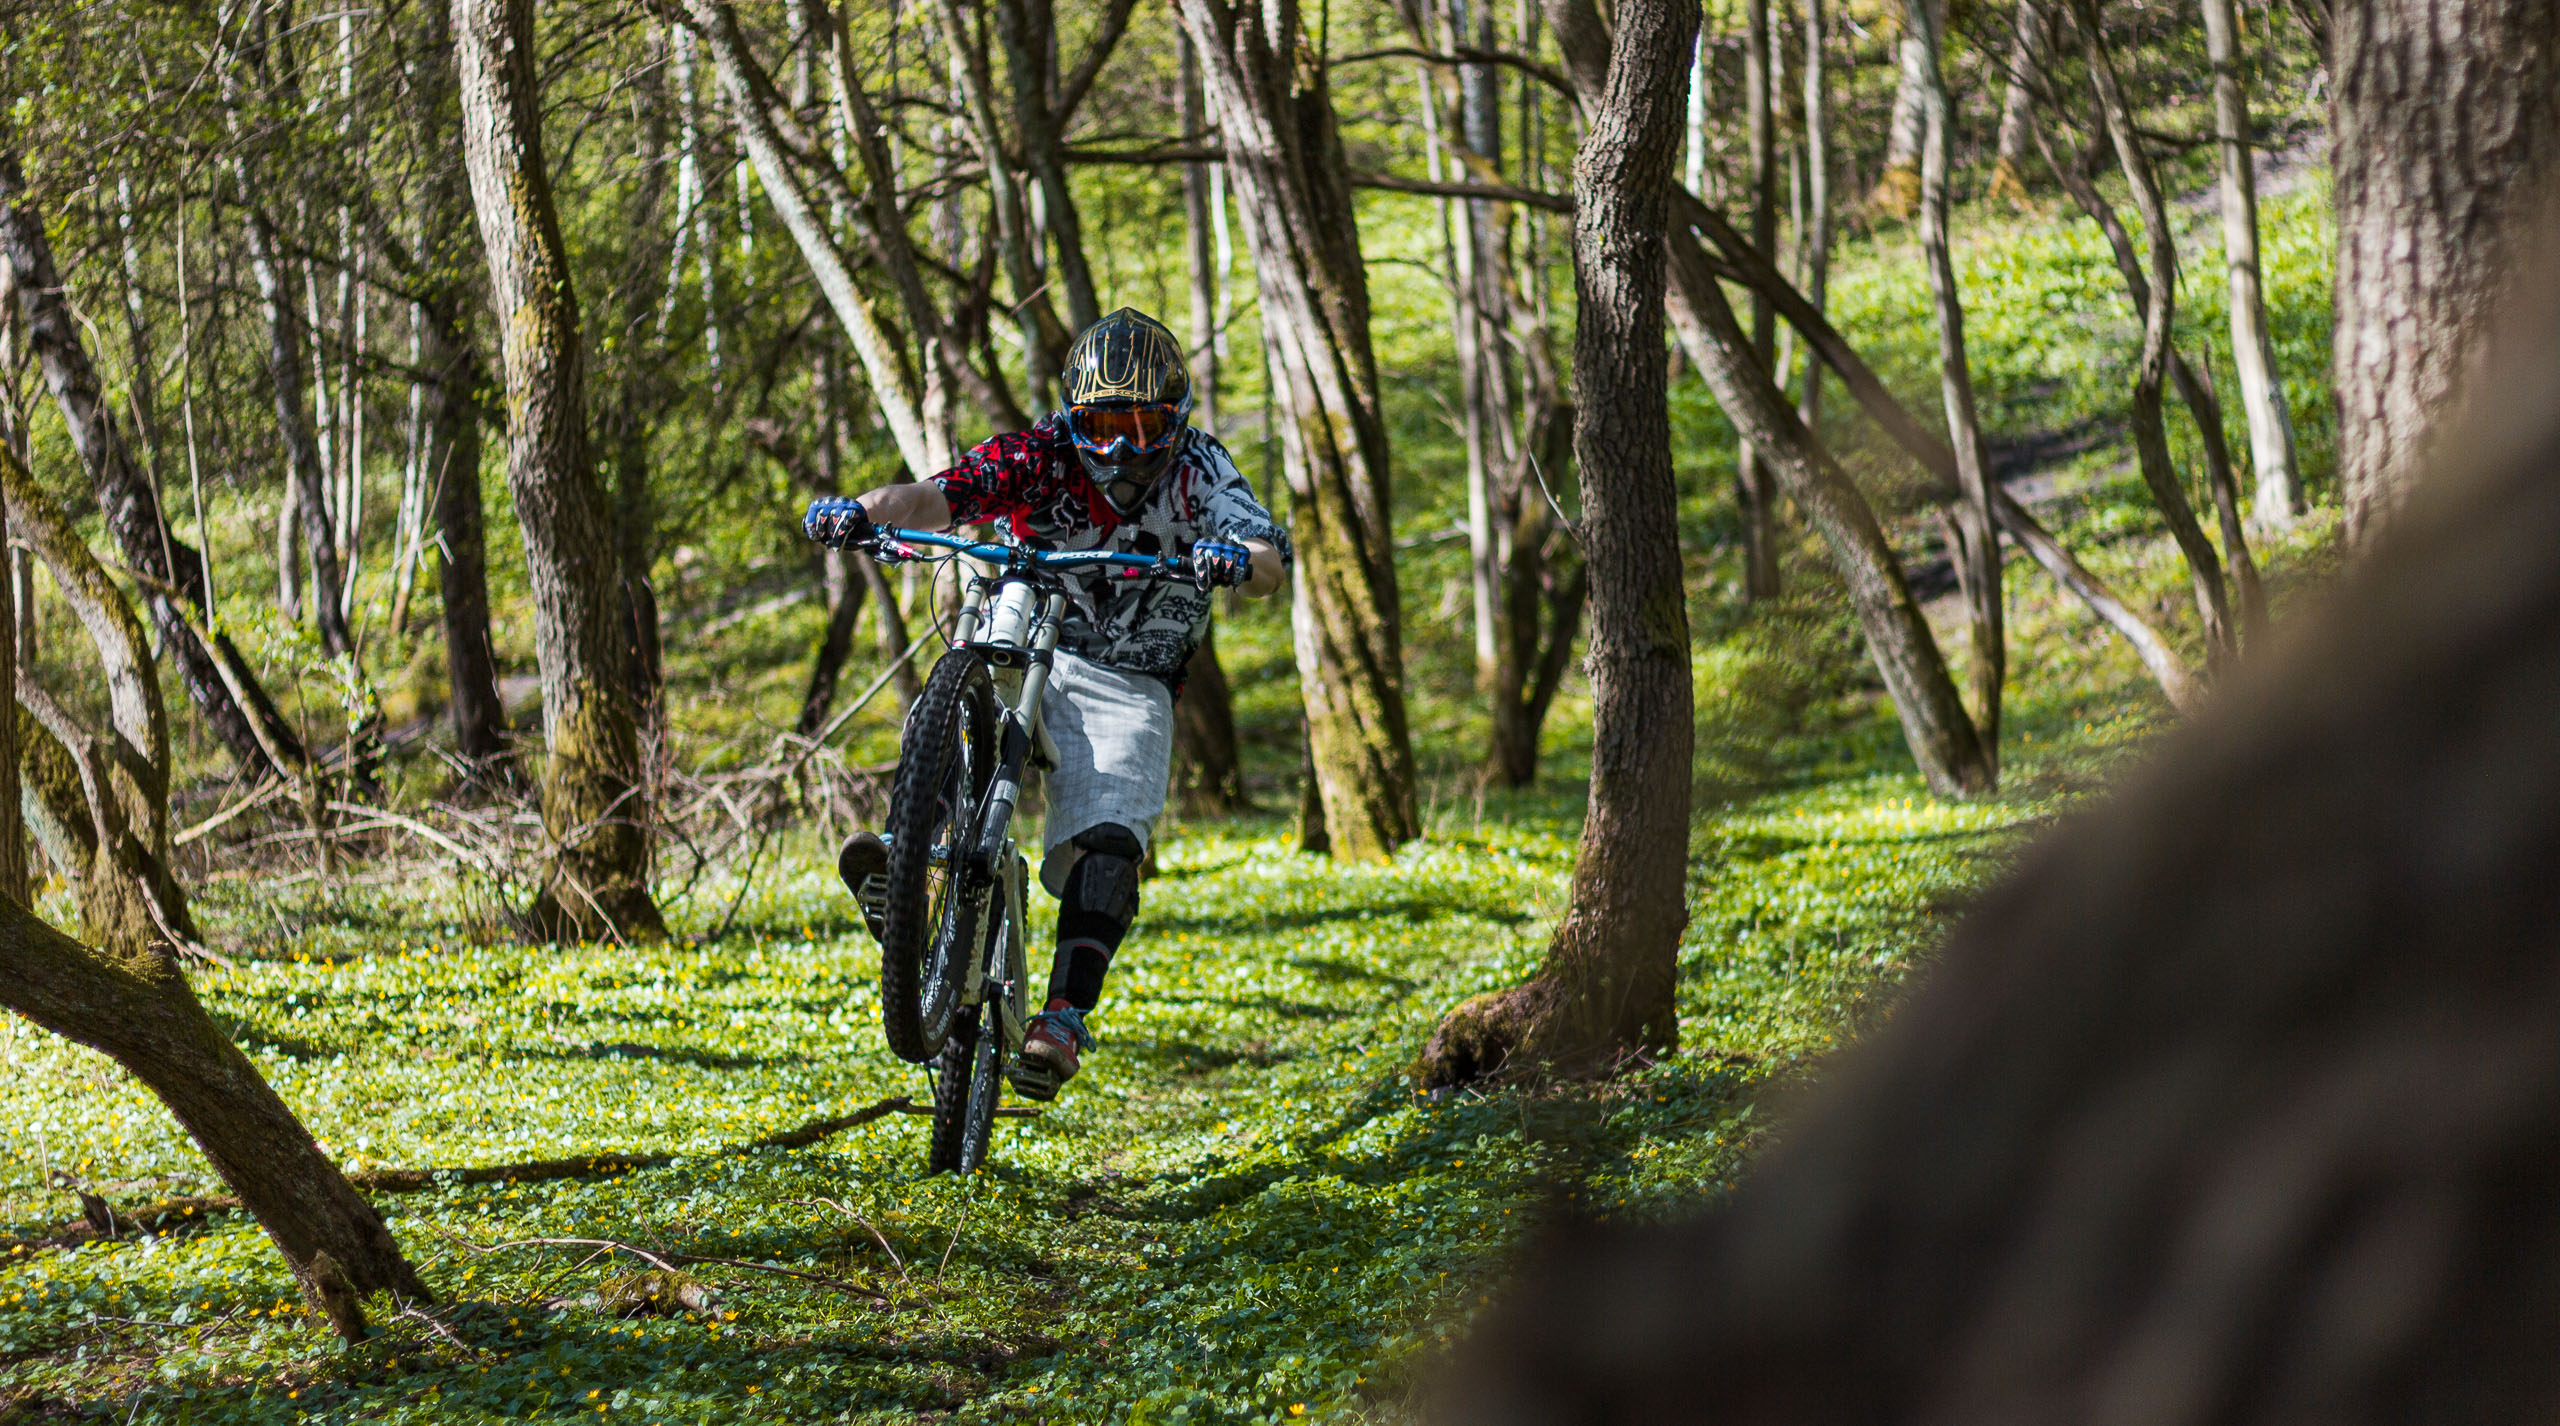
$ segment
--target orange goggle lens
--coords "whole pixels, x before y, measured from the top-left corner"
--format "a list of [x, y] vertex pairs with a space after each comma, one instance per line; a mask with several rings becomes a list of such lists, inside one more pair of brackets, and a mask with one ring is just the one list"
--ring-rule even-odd
[[1152, 452], [1170, 441], [1180, 427], [1179, 411], [1172, 405], [1158, 404], [1126, 406], [1077, 406], [1067, 412], [1070, 432], [1080, 448], [1098, 454], [1109, 454], [1124, 442], [1128, 451]]

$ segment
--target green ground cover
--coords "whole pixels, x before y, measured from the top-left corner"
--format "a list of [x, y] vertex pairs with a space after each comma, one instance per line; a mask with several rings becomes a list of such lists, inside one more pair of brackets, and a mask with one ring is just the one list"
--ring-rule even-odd
[[[673, 910], [679, 939], [659, 947], [525, 947], [491, 936], [483, 895], [421, 865], [365, 869], [333, 886], [229, 875], [204, 886], [202, 914], [239, 969], [202, 977], [203, 995], [329, 1149], [356, 1168], [451, 1168], [609, 1153], [674, 1157], [630, 1171], [382, 1194], [378, 1199], [442, 1300], [349, 1352], [313, 1327], [255, 1225], [222, 1212], [160, 1236], [51, 1252], [24, 1245], [74, 1210], [58, 1175], [129, 1205], [219, 1189], [159, 1106], [103, 1060], [11, 1020], [0, 1024], [0, 1233], [0, 1400], [135, 1421], [1396, 1420], [1526, 1234], [1555, 1213], [1653, 1217], [1691, 1210], [1730, 1184], [1769, 1125], [1772, 1090], [1819, 1074], [1819, 1056], [1889, 1006], [1957, 909], [2034, 830], [2101, 783], [2157, 726], [2162, 706], [2131, 656], [2023, 561], [2013, 563], [2006, 792], [1980, 805], [1939, 803], [1922, 789], [1813, 546], [1789, 553], [1795, 595], [1747, 612], [1736, 607], [1729, 435], [1691, 376], [1676, 388], [1700, 735], [1677, 1055], [1596, 1089], [1417, 1098], [1405, 1071], [1441, 1011], [1527, 973], [1562, 905], [1582, 803], [1590, 709], [1578, 683], [1558, 703], [1540, 792], [1484, 796], [1468, 776], [1485, 738], [1453, 589], [1454, 441], [1418, 395], [1397, 411], [1414, 729], [1429, 779], [1429, 837], [1384, 868], [1346, 869], [1296, 854], [1272, 817], [1173, 827], [1098, 1025], [1104, 1045], [1055, 1109], [1001, 1123], [993, 1166], [972, 1180], [921, 1178], [924, 1120], [895, 1113], [793, 1149], [745, 1145], [926, 1087], [880, 1046], [869, 947], [807, 834], [770, 854], [749, 887], [716, 875]], [[2084, 227], [2050, 213], [1976, 220], [1962, 249], [1994, 432], [2095, 434], [2049, 462], [2048, 516], [2086, 560], [2191, 642], [2183, 578], [2131, 471], [2120, 425], [2131, 317]], [[691, 752], [708, 760], [788, 722], [817, 615], [802, 603], [670, 640], [674, 701]], [[2325, 193], [2310, 183], [2268, 205], [2278, 328], [2314, 471], [2324, 470]], [[1846, 243], [1835, 293], [1845, 323], [1919, 410], [1934, 410], [1919, 282], [1892, 231]], [[1298, 752], [1285, 616], [1260, 606], [1220, 630], [1257, 792], [1277, 807]], [[664, 568], [667, 608], [700, 628], [723, 592], [789, 573], [776, 532], [705, 517]], [[688, 1266], [718, 1297], [674, 1316], [617, 1316], [614, 1284], [646, 1265], [617, 1250], [529, 1239], [598, 1239], [727, 1262]], [[2326, 523], [2263, 550], [2288, 589], [2324, 567]], [[885, 703], [856, 725], [855, 760], [889, 755], [895, 710]], [[1835, 398], [1832, 426], [1879, 490], [1892, 478]], [[1934, 557], [1929, 524], [1904, 519], [1894, 535], [1916, 568]], [[2200, 340], [2218, 330], [2205, 281], [2184, 321]], [[1380, 303], [1424, 324], [1429, 304], [1407, 290]]]

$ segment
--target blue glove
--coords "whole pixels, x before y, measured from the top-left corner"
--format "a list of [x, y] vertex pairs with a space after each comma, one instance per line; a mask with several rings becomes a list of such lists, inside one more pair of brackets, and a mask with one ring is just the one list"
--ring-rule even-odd
[[1210, 587], [1234, 587], [1246, 583], [1252, 575], [1251, 551], [1241, 545], [1220, 541], [1204, 541], [1193, 546], [1189, 556], [1192, 569]]
[[827, 547], [839, 549], [849, 546], [868, 544], [873, 538], [877, 528], [859, 501], [845, 498], [824, 498], [811, 503], [804, 518], [804, 530], [810, 539]]

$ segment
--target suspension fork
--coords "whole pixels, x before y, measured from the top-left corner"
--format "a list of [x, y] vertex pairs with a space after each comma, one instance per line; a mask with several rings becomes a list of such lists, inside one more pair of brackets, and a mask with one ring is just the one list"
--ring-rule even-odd
[[1020, 798], [1023, 777], [1032, 753], [1047, 684], [1052, 671], [1065, 601], [1064, 595], [1053, 591], [1045, 595], [1034, 624], [1020, 697], [1004, 717], [998, 765], [979, 826], [973, 861], [990, 880], [1002, 880], [1003, 870], [1001, 859], [1008, 843], [1011, 819]]

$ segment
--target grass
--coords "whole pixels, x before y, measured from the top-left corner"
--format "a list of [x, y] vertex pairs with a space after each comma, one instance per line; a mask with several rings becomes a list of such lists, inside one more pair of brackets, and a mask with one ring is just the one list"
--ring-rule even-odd
[[[1448, 823], [1388, 867], [1348, 871], [1296, 854], [1273, 826], [1193, 827], [1170, 841], [1114, 983], [1091, 1068], [1053, 1110], [1001, 1124], [994, 1167], [972, 1180], [921, 1178], [924, 1120], [895, 1115], [803, 1149], [732, 1152], [727, 1146], [925, 1086], [880, 1044], [866, 938], [850, 926], [812, 848], [751, 894], [739, 931], [719, 945], [523, 947], [420, 934], [373, 951], [272, 939], [201, 990], [327, 1147], [355, 1166], [452, 1167], [608, 1151], [683, 1154], [663, 1167], [594, 1179], [435, 1188], [378, 1200], [442, 1298], [434, 1320], [390, 1318], [379, 1341], [344, 1354], [311, 1326], [263, 1235], [237, 1213], [167, 1237], [11, 1257], [0, 1285], [0, 1382], [157, 1421], [514, 1419], [565, 1412], [647, 1421], [856, 1419], [1246, 1420], [1394, 1415], [1439, 1345], [1482, 1299], [1505, 1254], [1544, 1213], [1661, 1214], [1693, 1205], [1734, 1174], [1755, 1131], [1753, 1093], [1832, 1041], [1846, 1014], [1925, 955], [1943, 899], [1979, 882], [2026, 808], [1933, 804], [1905, 779], [1875, 776], [1756, 797], [1701, 825], [1682, 981], [1683, 1054], [1596, 1091], [1423, 1100], [1403, 1071], [1442, 1008], [1528, 970], [1558, 909], [1572, 851], [1570, 805], [1552, 797], [1490, 808], [1480, 827]], [[43, 1175], [58, 1169], [124, 1203], [216, 1186], [153, 1101], [91, 1054], [12, 1021], [0, 1035], [12, 1071], [0, 1110], [18, 1130], [0, 1201], [23, 1233], [65, 1209]], [[590, 1301], [635, 1264], [576, 1247], [476, 1248], [539, 1237], [611, 1238], [650, 1249], [769, 1263], [857, 1284], [890, 1301], [741, 1269], [701, 1268], [722, 1295], [709, 1311], [623, 1321]], [[422, 909], [383, 892], [305, 905], [333, 923], [362, 913], [414, 926]], [[246, 935], [278, 905], [242, 892], [213, 910]]]

